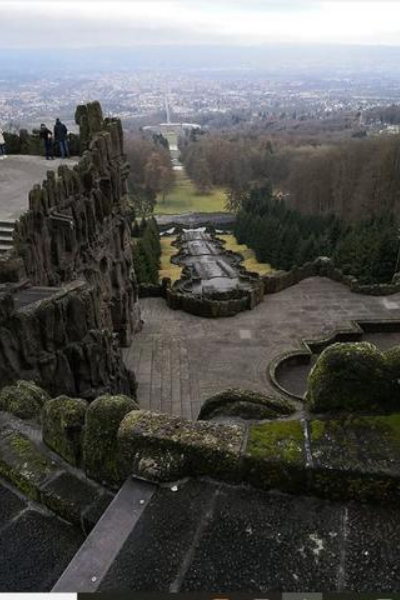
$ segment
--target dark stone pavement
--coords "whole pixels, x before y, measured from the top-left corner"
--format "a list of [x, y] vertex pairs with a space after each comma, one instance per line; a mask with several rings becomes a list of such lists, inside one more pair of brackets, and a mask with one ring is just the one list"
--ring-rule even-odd
[[400, 591], [400, 524], [398, 508], [385, 508], [330, 502], [308, 497], [297, 497], [228, 486], [211, 482], [191, 480], [180, 484], [175, 492], [169, 487], [160, 488], [145, 511], [137, 526], [128, 538], [100, 586], [99, 591], [119, 590], [171, 592], [188, 591], [226, 592], [309, 591]]
[[63, 521], [36, 504], [29, 501], [13, 488], [0, 479], [0, 592], [31, 592], [50, 591], [53, 585], [83, 542], [84, 537], [80, 530]]

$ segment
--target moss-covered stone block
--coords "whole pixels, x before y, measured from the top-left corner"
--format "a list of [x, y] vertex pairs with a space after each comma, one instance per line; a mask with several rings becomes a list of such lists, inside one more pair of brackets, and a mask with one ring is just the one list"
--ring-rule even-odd
[[98, 481], [105, 482], [110, 485], [118, 484], [120, 480], [118, 461], [118, 452], [117, 433], [121, 422], [127, 414], [138, 409], [138, 405], [132, 398], [122, 395], [103, 395], [95, 400], [90, 406], [86, 416], [86, 422], [83, 449], [83, 460], [84, 468], [88, 476]]
[[0, 409], [9, 412], [22, 419], [33, 419], [39, 417], [44, 403], [50, 399], [50, 396], [41, 388], [33, 382], [20, 380], [14, 385], [3, 387], [0, 393]]
[[339, 420], [312, 420], [309, 426], [312, 457], [311, 484], [311, 492], [335, 499], [345, 498], [363, 501], [372, 501], [385, 502], [398, 497], [400, 493], [400, 414], [380, 416], [352, 416]]
[[338, 410], [353, 412], [363, 410], [371, 412], [381, 412], [393, 406], [393, 386], [388, 374], [384, 355], [372, 344], [365, 342], [358, 343], [338, 343], [328, 347], [321, 353], [308, 378], [308, 387], [306, 397], [306, 404], [313, 412], [322, 412]]
[[241, 477], [241, 450], [246, 432], [243, 427], [235, 425], [218, 425], [202, 422], [192, 422], [176, 417], [144, 411], [137, 411], [127, 415], [121, 423], [118, 434], [121, 462], [121, 474], [125, 477], [132, 473], [154, 480], [169, 481], [183, 477], [205, 475], [231, 481], [238, 481]]
[[384, 353], [385, 363], [386, 361], [387, 376], [390, 382], [393, 403], [395, 403], [400, 410], [400, 344], [392, 348]]
[[48, 478], [56, 472], [57, 468], [55, 464], [47, 457], [39, 451], [35, 444], [24, 435], [17, 432], [15, 432], [0, 441], [0, 474], [6, 479], [10, 481], [26, 495], [36, 501], [40, 501], [40, 488]]
[[70, 473], [62, 472], [59, 476], [53, 479], [42, 488], [41, 493], [42, 502], [51, 510], [64, 519], [81, 527], [84, 514], [98, 498], [100, 494], [94, 484], [86, 480], [83, 480]]
[[83, 434], [86, 412], [88, 408], [88, 403], [84, 400], [64, 396], [60, 396], [49, 401], [44, 405], [42, 414], [43, 434], [43, 441], [52, 449], [72, 465], [77, 466], [81, 465], [83, 438]]
[[236, 388], [232, 388], [208, 398], [204, 403], [199, 414], [199, 420], [210, 420], [217, 417], [239, 417], [243, 419], [274, 419], [284, 415], [288, 415], [296, 411], [291, 402], [281, 397], [274, 396], [270, 396], [254, 391]]
[[292, 492], [305, 490], [305, 476], [306, 459], [303, 430], [300, 421], [278, 421], [250, 426], [245, 454], [246, 474], [246, 479], [255, 486], [265, 489], [275, 488], [280, 490]]

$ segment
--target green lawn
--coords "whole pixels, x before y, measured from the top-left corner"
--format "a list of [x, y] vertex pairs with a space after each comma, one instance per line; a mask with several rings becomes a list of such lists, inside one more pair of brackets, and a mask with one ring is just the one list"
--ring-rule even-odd
[[173, 283], [181, 277], [182, 269], [181, 267], [170, 262], [171, 257], [178, 253], [178, 249], [171, 244], [176, 240], [176, 236], [172, 237], [162, 237], [160, 241], [161, 241], [161, 248], [162, 252], [161, 259], [161, 264], [159, 272], [159, 276], [160, 280], [164, 277], [170, 277]]
[[159, 195], [155, 209], [155, 214], [179, 214], [189, 212], [221, 212], [225, 211], [225, 203], [226, 199], [224, 189], [220, 188], [215, 188], [211, 193], [206, 195], [198, 193], [190, 179], [186, 176], [185, 171], [176, 171], [176, 183], [172, 191], [169, 193], [164, 202], [162, 200], [162, 196]]
[[249, 248], [244, 244], [239, 245], [237, 242], [235, 237], [231, 234], [228, 235], [222, 234], [217, 237], [225, 241], [225, 246], [226, 250], [231, 250], [231, 251], [240, 253], [244, 259], [241, 264], [249, 271], [253, 271], [258, 273], [262, 275], [270, 273], [273, 271], [272, 267], [266, 263], [259, 263], [256, 258], [253, 250]]

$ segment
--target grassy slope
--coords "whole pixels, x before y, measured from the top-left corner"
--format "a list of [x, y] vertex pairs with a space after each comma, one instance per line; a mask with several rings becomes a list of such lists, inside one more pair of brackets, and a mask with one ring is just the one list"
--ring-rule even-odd
[[177, 254], [178, 250], [176, 247], [172, 246], [172, 242], [176, 241], [176, 236], [171, 237], [162, 237], [160, 241], [161, 241], [161, 247], [162, 251], [161, 260], [161, 267], [159, 271], [159, 276], [160, 280], [164, 277], [170, 277], [173, 283], [180, 278], [181, 274], [182, 268], [170, 262], [170, 258], [174, 255]]
[[225, 191], [221, 188], [217, 188], [207, 195], [203, 195], [198, 193], [190, 179], [186, 176], [185, 171], [176, 171], [176, 184], [163, 203], [161, 195], [157, 199], [157, 204], [155, 208], [155, 214], [177, 214], [189, 212], [221, 212], [225, 211]]
[[259, 263], [256, 258], [253, 250], [249, 249], [246, 244], [239, 245], [236, 241], [234, 235], [219, 235], [218, 237], [225, 241], [225, 249], [240, 253], [244, 258], [242, 264], [247, 270], [259, 273], [260, 275], [269, 273], [273, 271], [272, 267], [268, 264], [264, 263]]

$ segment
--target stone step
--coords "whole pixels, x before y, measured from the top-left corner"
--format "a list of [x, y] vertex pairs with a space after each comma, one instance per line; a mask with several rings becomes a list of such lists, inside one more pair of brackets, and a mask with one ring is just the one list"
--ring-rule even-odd
[[0, 244], [6, 246], [11, 247], [13, 244], [13, 238], [11, 237], [3, 237], [0, 233]]
[[13, 244], [13, 236], [15, 223], [12, 221], [8, 221], [0, 220], [0, 255], [6, 253], [12, 248]]
[[13, 228], [7, 228], [3, 226], [0, 225], [0, 238], [12, 238], [14, 230]]
[[0, 230], [3, 229], [9, 230], [13, 231], [15, 227], [15, 222], [13, 221], [0, 220]]

